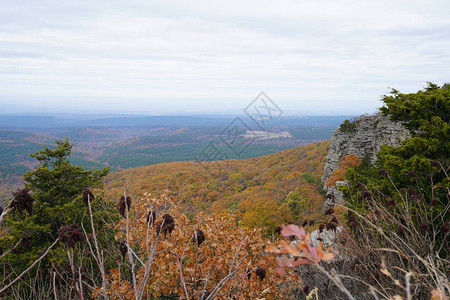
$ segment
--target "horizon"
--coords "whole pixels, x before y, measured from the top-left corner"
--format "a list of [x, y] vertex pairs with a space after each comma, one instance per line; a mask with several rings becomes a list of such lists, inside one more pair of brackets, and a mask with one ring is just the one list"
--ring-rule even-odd
[[[0, 103], [2, 110], [0, 114], [17, 115], [46, 115], [69, 114], [92, 115], [117, 115], [170, 116], [175, 115], [198, 116], [228, 116], [245, 115], [243, 109], [251, 102], [256, 99], [234, 101], [232, 105], [228, 102], [224, 102], [216, 103], [216, 107], [209, 105], [200, 106], [200, 102], [193, 102], [196, 104], [192, 107], [189, 103], [184, 103], [185, 107], [182, 104], [174, 102], [184, 102], [184, 100], [174, 99], [170, 106], [157, 106], [155, 109], [152, 102], [145, 103], [146, 99], [141, 98], [139, 103], [133, 103], [133, 99], [121, 98], [63, 97], [54, 98], [48, 97], [45, 99], [54, 101], [63, 99], [71, 101], [63, 106], [57, 103], [41, 103], [44, 99], [40, 97], [8, 97], [12, 102]], [[357, 103], [352, 108], [340, 107], [341, 100], [335, 105], [328, 103], [326, 107], [317, 108], [311, 107], [305, 107], [301, 105], [302, 101], [298, 101], [298, 104], [291, 101], [273, 100], [276, 104], [282, 105], [283, 115], [288, 116], [329, 116], [373, 114], [377, 112], [382, 105], [380, 96], [375, 105], [369, 108]], [[104, 101], [119, 103], [132, 103], [132, 105], [104, 106]], [[220, 103], [225, 103], [230, 105], [224, 107], [220, 107]], [[204, 106], [213, 108], [206, 109]], [[315, 102], [311, 100], [306, 102]], [[0, 96], [0, 100], [4, 100]]]
[[[56, 111], [16, 112], [0, 112], [0, 116], [21, 117], [50, 117], [58, 119], [59, 118], [69, 117], [78, 118], [85, 118], [89, 119], [94, 118], [128, 117], [144, 117], [182, 117], [205, 118], [227, 118], [244, 117], [248, 118], [248, 116], [242, 111], [218, 112], [213, 112], [209, 113], [201, 112], [196, 112], [188, 113], [190, 112], [168, 113], [154, 113], [122, 112], [124, 113], [116, 112], [98, 112], [68, 111]], [[306, 113], [301, 112], [288, 114], [284, 113], [280, 116], [276, 117], [281, 119], [298, 118], [321, 117], [358, 117], [364, 115], [372, 115], [377, 113], [380, 111], [374, 111], [376, 112], [358, 114], [325, 112], [325, 113], [318, 112]]]

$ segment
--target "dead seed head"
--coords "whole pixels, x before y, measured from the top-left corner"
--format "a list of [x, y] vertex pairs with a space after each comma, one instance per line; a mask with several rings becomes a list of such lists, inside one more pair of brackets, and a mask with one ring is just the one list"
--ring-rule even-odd
[[379, 171], [379, 175], [386, 176], [388, 175], [387, 170], [383, 169]]
[[322, 224], [319, 225], [319, 231], [321, 234], [323, 230], [326, 226], [326, 225], [322, 223]]
[[430, 205], [432, 206], [436, 206], [438, 203], [438, 199], [433, 197], [430, 201]]
[[205, 240], [205, 236], [202, 230], [196, 230], [194, 233], [194, 242], [198, 245], [196, 246], [200, 246]]
[[125, 218], [125, 212], [128, 207], [128, 212], [130, 209], [131, 203], [131, 199], [128, 195], [126, 198], [126, 200], [125, 201], [125, 196], [122, 195], [119, 201], [118, 205], [118, 209], [121, 216]]
[[156, 219], [156, 213], [153, 211], [149, 211], [147, 215], [147, 223], [151, 225], [153, 225]]
[[73, 224], [65, 226], [59, 228], [58, 231], [58, 235], [63, 243], [67, 244], [69, 247], [74, 248], [76, 243], [80, 242], [84, 240], [84, 236], [81, 232], [79, 226], [76, 224]]
[[408, 173], [408, 176], [412, 178], [416, 178], [419, 176], [412, 170], [411, 169]]
[[165, 238], [168, 232], [171, 236], [171, 234], [175, 226], [175, 222], [173, 217], [168, 214], [165, 214], [162, 218], [163, 220], [157, 224], [157, 233], [158, 235], [162, 232], [164, 235]]
[[122, 241], [119, 246], [119, 249], [123, 259], [125, 259], [125, 257], [128, 251], [128, 249], [127, 245], [125, 241]]
[[371, 192], [367, 190], [365, 190], [362, 195], [362, 198], [365, 199], [369, 199], [373, 197], [373, 196], [372, 192]]
[[256, 269], [256, 276], [259, 277], [259, 278], [262, 282], [266, 276], [266, 270], [262, 268], [258, 267]]
[[94, 200], [94, 196], [90, 190], [91, 189], [85, 188], [83, 191], [82, 199], [86, 206], [88, 205], [88, 201], [90, 201]]
[[334, 213], [334, 209], [332, 208], [328, 208], [325, 212], [324, 214], [327, 215], [332, 215]]
[[276, 228], [275, 226], [274, 233], [275, 234], [279, 234], [277, 235], [281, 234], [282, 227], [281, 226], [277, 226]]
[[336, 231], [337, 225], [338, 224], [334, 222], [330, 222], [326, 225], [326, 229], [329, 230]]
[[20, 212], [24, 210], [26, 210], [31, 216], [32, 212], [33, 202], [36, 200], [29, 194], [30, 190], [27, 188], [23, 188], [25, 189], [20, 189], [13, 193], [14, 200], [12, 201], [11, 206], [16, 210]]

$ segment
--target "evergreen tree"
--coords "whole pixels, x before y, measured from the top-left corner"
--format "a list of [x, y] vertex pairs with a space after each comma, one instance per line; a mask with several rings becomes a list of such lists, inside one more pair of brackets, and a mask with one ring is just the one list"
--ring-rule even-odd
[[[110, 169], [106, 168], [99, 170], [84, 170], [81, 166], [72, 165], [68, 159], [71, 154], [72, 146], [67, 139], [56, 141], [56, 149], [51, 149], [47, 147], [31, 156], [37, 159], [39, 165], [33, 170], [24, 174], [25, 188], [14, 193], [15, 198], [12, 203], [12, 208], [5, 221], [5, 234], [0, 238], [0, 242], [3, 249], [14, 249], [3, 258], [2, 262], [8, 262], [10, 267], [16, 272], [23, 270], [39, 257], [46, 248], [58, 238], [58, 230], [64, 226], [75, 224], [73, 228], [83, 223], [86, 230], [90, 231], [90, 227], [87, 208], [82, 199], [82, 195], [85, 188], [102, 188], [102, 181]], [[102, 225], [100, 214], [96, 219], [97, 224]], [[91, 198], [94, 207], [99, 200]], [[51, 251], [54, 253], [58, 253], [58, 246]], [[41, 264], [44, 269], [48, 259]], [[62, 242], [59, 247], [67, 247]]]
[[[439, 86], [430, 82], [425, 89], [416, 93], [403, 94], [396, 90], [392, 90], [391, 94], [383, 97], [384, 106], [380, 110], [393, 120], [402, 122], [410, 131], [411, 136], [404, 141], [399, 147], [390, 147], [384, 146], [377, 156], [377, 162], [373, 167], [365, 160], [358, 166], [348, 170], [346, 176], [349, 182], [348, 186], [343, 188], [351, 207], [365, 215], [372, 209], [370, 198], [385, 207], [394, 214], [402, 212], [402, 216], [391, 230], [397, 229], [400, 234], [407, 222], [413, 222], [415, 232], [430, 233], [435, 233], [435, 250], [442, 252], [449, 251], [442, 243], [448, 244], [449, 212], [449, 190], [450, 186], [448, 172], [450, 161], [450, 85], [446, 84]], [[352, 213], [349, 221], [353, 225], [357, 224]], [[379, 214], [378, 209], [374, 214]]]

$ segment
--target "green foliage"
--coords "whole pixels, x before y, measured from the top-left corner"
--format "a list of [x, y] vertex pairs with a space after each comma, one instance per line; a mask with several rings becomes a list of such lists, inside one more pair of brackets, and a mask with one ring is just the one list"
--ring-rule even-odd
[[34, 197], [38, 200], [36, 208], [36, 213], [40, 213], [42, 209], [60, 207], [67, 204], [82, 192], [85, 187], [97, 187], [101, 186], [103, 177], [107, 174], [109, 169], [105, 168], [101, 170], [84, 170], [82, 167], [73, 165], [67, 159], [71, 154], [72, 146], [67, 139], [64, 141], [56, 141], [57, 148], [53, 150], [47, 147], [43, 150], [31, 155], [38, 160], [39, 165], [35, 170], [27, 172], [23, 177], [26, 182], [26, 186], [33, 191]]
[[[438, 86], [430, 82], [425, 90], [409, 94], [403, 94], [393, 89], [390, 96], [383, 97], [384, 106], [381, 111], [396, 121], [401, 121], [411, 132], [411, 138], [405, 140], [400, 147], [386, 147], [381, 150], [377, 164], [378, 169], [384, 169], [392, 176], [394, 181], [404, 187], [411, 185], [429, 186], [430, 179], [425, 178], [427, 174], [433, 174], [433, 184], [441, 187], [436, 192], [445, 194], [448, 183], [445, 172], [441, 172], [441, 166], [447, 167], [450, 163], [450, 89], [449, 85]], [[429, 194], [431, 198], [431, 191], [428, 187]]]
[[[73, 224], [83, 225], [89, 233], [91, 229], [88, 211], [86, 205], [82, 200], [82, 195], [84, 188], [94, 188], [102, 186], [103, 177], [108, 173], [108, 168], [96, 171], [86, 170], [79, 166], [72, 165], [68, 160], [73, 146], [67, 139], [63, 141], [56, 141], [56, 149], [45, 148], [32, 155], [39, 163], [35, 170], [27, 172], [24, 176], [27, 188], [31, 190], [34, 201], [31, 213], [26, 213], [14, 210], [9, 213], [5, 221], [6, 233], [1, 236], [0, 242], [3, 249], [15, 249], [1, 260], [10, 262], [14, 272], [19, 272], [36, 260], [49, 245], [58, 238], [58, 229], [62, 226]], [[100, 196], [93, 199], [94, 221], [102, 231], [105, 221], [115, 217], [112, 213], [113, 205], [103, 202]], [[67, 259], [66, 245], [60, 243], [42, 263], [41, 267], [46, 268], [50, 263], [57, 264]], [[32, 237], [27, 245], [23, 245], [24, 237]], [[19, 241], [19, 247], [14, 247]]]
[[[352, 207], [362, 213], [367, 213], [368, 206], [366, 201], [370, 194], [380, 196], [380, 200], [385, 206], [395, 210], [399, 209], [405, 212], [417, 228], [432, 220], [430, 226], [437, 235], [436, 249], [442, 250], [440, 243], [445, 239], [445, 229], [448, 225], [449, 215], [449, 178], [446, 171], [450, 163], [450, 89], [448, 85], [438, 86], [430, 82], [425, 89], [416, 93], [404, 94], [394, 90], [382, 99], [385, 104], [380, 110], [394, 121], [401, 121], [411, 131], [411, 137], [407, 139], [398, 147], [383, 147], [378, 154], [375, 166], [370, 166], [366, 161], [347, 172], [347, 178], [350, 184], [345, 190], [345, 194]], [[406, 221], [399, 219], [400, 226]], [[443, 212], [440, 218], [435, 217]]]
[[[405, 122], [405, 125], [412, 131], [428, 137], [436, 136], [435, 130], [441, 134], [448, 132], [448, 125], [450, 117], [449, 113], [450, 109], [450, 84], [445, 84], [441, 87], [432, 83], [428, 83], [428, 86], [423, 90], [416, 93], [404, 94], [394, 89], [391, 91], [390, 96], [385, 96], [382, 100], [386, 105], [379, 109], [387, 115], [389, 115], [393, 120]], [[433, 128], [436, 126], [441, 126], [447, 124], [442, 128]]]
[[356, 131], [357, 125], [355, 121], [345, 120], [344, 121], [340, 126], [339, 128], [341, 132], [346, 133], [351, 133]]
[[307, 207], [307, 202], [305, 198], [302, 194], [299, 188], [297, 188], [293, 191], [289, 192], [290, 193], [286, 196], [285, 201], [288, 205], [294, 219], [301, 219], [301, 216], [306, 209]]
[[318, 184], [321, 182], [310, 173], [307, 172], [302, 174], [301, 173], [300, 178], [304, 179], [307, 183], [312, 184]]

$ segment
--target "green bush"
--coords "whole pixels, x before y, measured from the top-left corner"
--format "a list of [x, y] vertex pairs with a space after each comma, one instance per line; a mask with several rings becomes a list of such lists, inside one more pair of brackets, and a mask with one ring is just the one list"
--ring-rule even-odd
[[339, 128], [341, 132], [346, 133], [351, 133], [356, 131], [357, 125], [355, 121], [345, 120], [344, 120], [342, 124], [341, 124]]
[[[16, 277], [7, 277], [8, 273], [18, 274], [33, 263], [59, 237], [58, 230], [62, 227], [75, 223], [79, 228], [79, 239], [84, 240], [83, 227], [87, 234], [91, 234], [91, 228], [88, 209], [82, 195], [85, 188], [101, 188], [105, 177], [109, 169], [95, 170], [86, 170], [79, 166], [72, 165], [69, 160], [72, 147], [68, 140], [63, 141], [56, 141], [56, 149], [51, 149], [47, 147], [31, 156], [37, 159], [39, 163], [35, 170], [29, 171], [24, 175], [24, 179], [26, 188], [15, 193], [15, 198], [12, 203], [14, 208], [8, 212], [4, 225], [4, 231], [0, 239], [0, 245], [5, 250], [12, 250], [8, 254], [1, 258], [0, 263], [4, 269], [0, 278], [4, 283]], [[39, 273], [41, 279], [50, 281], [51, 270], [57, 266], [61, 267], [60, 271], [68, 268], [68, 262], [67, 251], [72, 248], [76, 252], [78, 248], [61, 240], [40, 263], [39, 267], [26, 274], [28, 280]], [[110, 243], [113, 236], [107, 227], [106, 222], [116, 218], [115, 204], [104, 201], [98, 192], [95, 199], [91, 199], [96, 230], [101, 233], [100, 241], [104, 243]], [[77, 259], [82, 259], [83, 255], [78, 255]], [[23, 285], [24, 293], [28, 287]], [[86, 265], [95, 265], [94, 261]], [[25, 278], [23, 282], [28, 282]]]
[[[404, 276], [404, 270], [413, 270], [415, 278], [412, 284], [415, 298], [422, 299], [429, 296], [430, 290], [435, 287], [433, 280], [438, 281], [442, 278], [448, 278], [450, 266], [448, 260], [450, 245], [448, 240], [450, 227], [449, 181], [448, 170], [450, 163], [450, 89], [448, 85], [438, 86], [430, 82], [425, 89], [416, 93], [404, 94], [394, 90], [382, 99], [385, 104], [380, 110], [394, 121], [401, 121], [410, 130], [411, 136], [398, 147], [383, 147], [377, 155], [377, 162], [372, 166], [366, 159], [357, 167], [349, 169], [346, 174], [349, 185], [341, 188], [350, 209], [347, 215], [347, 224], [362, 249], [366, 249], [368, 259], [362, 258], [361, 265], [365, 266], [366, 274], [372, 274], [372, 279], [362, 278], [380, 289], [399, 289], [388, 281], [382, 282], [379, 272], [381, 262], [384, 258], [392, 268], [394, 277], [399, 278]], [[392, 249], [392, 252], [379, 252], [384, 249]]]
[[[380, 199], [386, 207], [407, 210], [411, 213], [410, 217], [418, 227], [429, 220], [431, 215], [435, 216], [439, 212], [444, 212], [443, 218], [431, 218], [430, 228], [435, 229], [437, 241], [442, 241], [448, 235], [441, 228], [446, 228], [450, 216], [448, 212], [449, 202], [449, 195], [448, 190], [450, 186], [447, 170], [450, 163], [450, 89], [449, 85], [438, 86], [430, 82], [425, 90], [405, 95], [394, 90], [382, 99], [385, 104], [380, 110], [394, 121], [402, 121], [411, 133], [411, 137], [407, 139], [398, 147], [383, 147], [377, 156], [377, 160], [374, 166], [365, 163], [347, 172], [347, 178], [350, 184], [346, 189], [346, 195], [352, 207], [364, 213], [367, 208], [367, 203], [361, 193], [369, 192], [375, 195], [383, 195]], [[435, 250], [445, 251], [438, 242]], [[362, 191], [356, 185], [365, 187]], [[411, 202], [406, 204], [406, 200]]]

